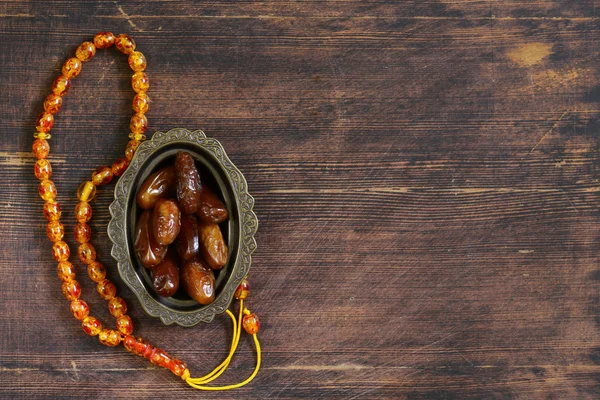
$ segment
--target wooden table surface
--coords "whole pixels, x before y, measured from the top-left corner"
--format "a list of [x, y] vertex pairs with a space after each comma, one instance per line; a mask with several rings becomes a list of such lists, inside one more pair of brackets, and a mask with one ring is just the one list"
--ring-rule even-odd
[[[274, 1], [270, 2], [20, 1], [0, 0], [0, 167], [3, 179], [0, 188], [0, 398], [122, 398], [375, 399], [389, 398], [430, 399], [591, 399], [600, 397], [600, 270], [599, 245], [600, 113], [600, 24], [595, 1]], [[151, 87], [150, 132], [177, 127], [200, 129], [219, 140], [247, 178], [260, 224], [250, 280], [253, 289], [247, 305], [260, 316], [264, 361], [258, 377], [244, 389], [221, 393], [197, 393], [173, 375], [120, 348], [107, 348], [82, 332], [61, 292], [45, 230], [31, 152], [35, 119], [54, 78], [78, 44], [102, 30], [130, 33], [147, 58]], [[76, 187], [96, 168], [122, 156], [127, 141], [132, 93], [126, 57], [113, 50], [99, 52], [75, 80], [53, 127], [50, 158], [71, 246]], [[191, 329], [165, 325], [145, 314], [133, 293], [119, 280], [106, 232], [113, 187], [103, 188], [94, 202], [93, 242], [130, 309], [137, 333], [186, 361], [195, 376], [211, 370], [225, 356], [232, 329], [225, 317]], [[246, 335], [222, 383], [232, 383], [248, 377], [256, 361], [251, 341]], [[112, 319], [78, 261], [84, 298], [107, 325]]]

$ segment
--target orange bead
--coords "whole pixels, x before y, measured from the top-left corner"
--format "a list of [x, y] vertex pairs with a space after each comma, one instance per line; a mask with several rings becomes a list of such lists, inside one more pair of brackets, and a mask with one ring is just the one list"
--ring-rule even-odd
[[56, 114], [60, 109], [62, 105], [62, 97], [53, 93], [49, 95], [45, 98], [44, 105], [44, 110], [48, 113], [52, 114]]
[[62, 286], [62, 290], [63, 294], [67, 300], [71, 301], [75, 300], [79, 298], [81, 293], [81, 289], [79, 283], [75, 280], [71, 280], [69, 281], [63, 282]]
[[92, 209], [88, 202], [81, 202], [76, 206], [75, 211], [76, 220], [80, 223], [85, 223], [89, 221], [91, 219], [92, 215]]
[[144, 92], [136, 94], [136, 95], [133, 99], [132, 104], [133, 110], [137, 113], [144, 113], [148, 112], [149, 108], [149, 100], [150, 102], [148, 95]]
[[52, 168], [50, 162], [46, 159], [39, 159], [34, 166], [34, 173], [36, 177], [40, 180], [44, 180], [50, 178], [52, 174]]
[[117, 36], [115, 40], [115, 44], [118, 50], [125, 54], [130, 54], [134, 51], [136, 46], [135, 42], [129, 35], [125, 34], [121, 34]]
[[235, 297], [242, 300], [247, 298], [249, 294], [250, 288], [249, 282], [245, 278], [240, 284], [236, 290], [234, 294]]
[[113, 178], [113, 173], [111, 167], [103, 166], [105, 167], [100, 167], [96, 169], [92, 175], [92, 183], [97, 186], [105, 185], [111, 182]]
[[129, 160], [126, 158], [121, 158], [117, 160], [112, 164], [112, 171], [114, 175], [118, 177], [122, 175], [125, 171], [129, 165]]
[[136, 113], [131, 117], [130, 124], [130, 128], [131, 132], [138, 134], [141, 134], [145, 132], [147, 128], [148, 123], [147, 118], [144, 114], [140, 113]]
[[75, 267], [69, 262], [67, 261], [63, 261], [58, 263], [57, 268], [57, 274], [60, 280], [64, 282], [70, 281], [75, 279]]
[[99, 334], [98, 337], [99, 337], [99, 341], [104, 345], [111, 347], [117, 346], [120, 343], [121, 339], [119, 332], [109, 329], [102, 329]]
[[85, 264], [90, 264], [96, 261], [96, 255], [97, 257], [96, 251], [94, 247], [91, 243], [87, 242], [79, 245], [78, 250], [78, 255], [81, 261]]
[[132, 79], [132, 85], [133, 89], [136, 93], [145, 92], [148, 90], [149, 86], [149, 80], [146, 74], [145, 73], [140, 71], [133, 74]]
[[131, 52], [128, 58], [128, 63], [131, 69], [136, 72], [145, 70], [147, 65], [145, 56], [140, 52], [138, 51], [134, 51], [132, 52]]
[[102, 326], [101, 324], [95, 317], [91, 316], [88, 316], [83, 319], [82, 324], [82, 328], [84, 332], [91, 336], [95, 336], [99, 334], [102, 330]]
[[57, 77], [53, 83], [52, 88], [52, 92], [58, 96], [62, 96], [68, 93], [71, 84], [70, 80], [66, 77], [62, 75], [58, 77]]
[[63, 241], [58, 241], [53, 244], [52, 249], [52, 253], [55, 260], [60, 262], [61, 261], [67, 261], [70, 255], [70, 250], [68, 244]]
[[73, 300], [70, 305], [70, 309], [74, 317], [78, 320], [82, 320], [86, 318], [89, 314], [89, 307], [85, 301], [81, 300]]
[[160, 348], [154, 348], [151, 353], [149, 359], [153, 364], [166, 368], [169, 368], [172, 360], [172, 358], [167, 352]]
[[87, 181], [82, 183], [81, 183], [77, 191], [77, 195], [78, 199], [82, 202], [88, 202], [93, 200], [96, 194], [96, 186], [91, 181]]
[[85, 62], [89, 61], [92, 57], [93, 58], [96, 52], [96, 48], [93, 42], [85, 41], [77, 48], [76, 52], [76, 56], [80, 61]]
[[98, 283], [97, 286], [97, 290], [101, 297], [105, 300], [109, 300], [116, 296], [116, 288], [114, 284], [110, 281], [108, 279], [104, 279], [104, 280]]
[[52, 221], [48, 222], [46, 229], [46, 232], [48, 237], [52, 242], [56, 242], [61, 241], [64, 236], [64, 228], [63, 224], [56, 220], [57, 221]]
[[115, 42], [115, 37], [113, 33], [111, 32], [98, 32], [93, 39], [95, 47], [101, 49], [105, 49], [111, 47]]
[[91, 238], [91, 230], [90, 226], [86, 223], [80, 223], [75, 226], [74, 231], [75, 240], [79, 243], [84, 243], [88, 242]]
[[116, 318], [117, 318], [127, 313], [127, 307], [126, 303], [122, 298], [118, 297], [115, 297], [111, 299], [110, 300], [108, 304], [109, 312]]
[[36, 123], [36, 128], [38, 132], [41, 132], [46, 133], [50, 131], [53, 125], [54, 121], [54, 116], [50, 113], [44, 112], [40, 114], [39, 113]]
[[187, 368], [186, 364], [182, 361], [177, 359], [172, 359], [169, 368], [173, 374], [180, 377], [183, 375]]
[[140, 142], [136, 140], [130, 140], [127, 145], [125, 152], [125, 156], [128, 160], [132, 159], [138, 146], [139, 146]]
[[54, 184], [52, 180], [46, 179], [48, 180], [41, 181], [38, 187], [38, 192], [41, 198], [46, 201], [55, 199], [57, 192]]
[[131, 319], [128, 315], [122, 315], [118, 317], [117, 316], [116, 325], [118, 330], [121, 334], [126, 335], [130, 335], [133, 331], [133, 323]]
[[149, 356], [152, 349], [152, 346], [140, 337], [130, 335], [126, 335], [123, 340], [123, 342], [125, 349], [136, 355], [140, 356], [144, 356], [147, 352]]
[[82, 61], [77, 58], [72, 57], [65, 61], [62, 68], [62, 74], [65, 76], [70, 79], [75, 77], [79, 75], [81, 71], [82, 65]]
[[106, 277], [106, 270], [104, 266], [99, 262], [93, 262], [88, 265], [87, 270], [89, 276], [92, 281], [97, 282], [95, 283], [102, 282]]
[[253, 335], [258, 333], [260, 328], [260, 322], [256, 314], [252, 313], [249, 314], [244, 316], [243, 321], [243, 326], [246, 332], [249, 334]]
[[43, 211], [45, 218], [49, 221], [59, 220], [62, 214], [61, 209], [59, 203], [53, 200], [49, 200], [44, 204]]
[[50, 148], [49, 144], [46, 140], [42, 139], [37, 139], [33, 142], [32, 149], [34, 156], [38, 159], [43, 159], [48, 157]]

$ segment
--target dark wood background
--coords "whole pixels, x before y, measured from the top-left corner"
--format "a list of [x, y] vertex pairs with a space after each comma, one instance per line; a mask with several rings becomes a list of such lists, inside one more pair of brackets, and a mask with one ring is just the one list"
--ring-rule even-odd
[[[600, 137], [600, 22], [594, 1], [275, 1], [271, 2], [113, 1], [4, 1], [0, 1], [0, 211], [0, 398], [185, 398], [360, 399], [400, 398], [463, 399], [472, 398], [581, 399], [600, 398], [600, 211]], [[54, 78], [78, 44], [102, 30], [131, 33], [148, 60], [151, 85], [150, 131], [180, 127], [199, 128], [221, 141], [248, 181], [261, 225], [250, 278], [252, 290], [249, 306], [261, 316], [264, 365], [256, 380], [245, 389], [223, 393], [197, 393], [175, 377], [120, 348], [106, 348], [82, 332], [61, 295], [43, 219], [30, 150], [35, 119]], [[113, 49], [99, 52], [75, 81], [53, 128], [51, 159], [71, 245], [76, 186], [96, 168], [121, 156], [127, 140], [132, 95], [126, 58]], [[167, 327], [144, 313], [132, 292], [119, 281], [106, 232], [113, 187], [102, 190], [94, 205], [94, 243], [130, 307], [137, 333], [187, 361], [195, 376], [211, 370], [224, 357], [231, 332], [225, 317], [195, 328]], [[254, 366], [253, 346], [246, 336], [230, 369], [219, 382], [232, 383], [247, 377]], [[103, 321], [110, 321], [106, 307], [83, 272], [83, 297]]]

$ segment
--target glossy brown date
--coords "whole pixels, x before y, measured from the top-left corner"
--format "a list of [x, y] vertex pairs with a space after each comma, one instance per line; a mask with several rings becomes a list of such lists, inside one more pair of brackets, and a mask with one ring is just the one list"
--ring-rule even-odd
[[136, 225], [135, 231], [134, 248], [137, 255], [144, 266], [148, 268], [152, 268], [161, 262], [167, 253], [167, 247], [157, 243], [152, 232], [152, 212], [148, 210], [142, 213], [138, 218]]
[[197, 256], [199, 252], [199, 244], [198, 223], [196, 215], [183, 215], [181, 218], [181, 228], [176, 240], [175, 241], [175, 247], [179, 256], [182, 261], [188, 261]]
[[174, 256], [170, 250], [161, 263], [157, 265], [151, 270], [152, 284], [158, 295], [165, 297], [169, 297], [176, 293], [179, 287], [179, 271]]
[[177, 198], [182, 210], [186, 214], [193, 214], [197, 212], [200, 202], [202, 188], [199, 173], [195, 165], [194, 160], [189, 153], [180, 151], [176, 155], [175, 163], [177, 194]]
[[228, 217], [228, 212], [225, 205], [220, 199], [209, 187], [202, 183], [202, 193], [200, 203], [197, 214], [202, 221], [203, 222], [211, 224], [217, 224], [225, 221]]
[[180, 271], [180, 278], [181, 284], [187, 294], [200, 304], [205, 305], [210, 304], [214, 299], [215, 293], [215, 281], [213, 271], [199, 259], [195, 259], [184, 263]]
[[199, 223], [198, 229], [200, 240], [200, 251], [205, 262], [212, 268], [217, 270], [223, 268], [227, 262], [228, 249], [223, 238], [221, 231], [218, 225], [214, 224], [209, 224]]
[[159, 198], [168, 196], [175, 187], [176, 179], [175, 167], [170, 166], [162, 169], [150, 175], [143, 183], [136, 197], [137, 204], [143, 209], [149, 209], [153, 208]]
[[152, 221], [153, 231], [154, 237], [158, 243], [165, 246], [171, 244], [176, 238], [180, 231], [181, 223], [181, 213], [178, 205], [174, 200], [159, 199], [154, 206]]

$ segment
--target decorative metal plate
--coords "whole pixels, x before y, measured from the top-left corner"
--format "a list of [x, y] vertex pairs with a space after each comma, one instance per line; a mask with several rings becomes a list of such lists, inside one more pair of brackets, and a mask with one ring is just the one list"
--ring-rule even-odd
[[[236, 289], [248, 273], [251, 263], [251, 255], [256, 248], [255, 234], [258, 227], [258, 220], [253, 211], [254, 199], [248, 194], [246, 181], [244, 177], [227, 156], [222, 146], [216, 139], [208, 138], [201, 130], [191, 131], [180, 127], [164, 132], [156, 132], [151, 139], [140, 144], [128, 168], [118, 181], [115, 188], [115, 199], [109, 208], [112, 218], [108, 225], [108, 235], [113, 244], [111, 253], [117, 262], [119, 274], [123, 280], [136, 295], [145, 311], [151, 316], [158, 317], [166, 326], [175, 323], [182, 326], [192, 326], [200, 322], [210, 323], [216, 314], [221, 314], [229, 307]], [[229, 220], [220, 225], [229, 248], [229, 261], [223, 269], [217, 272], [216, 281], [216, 294], [214, 302], [204, 307], [180, 292], [169, 298], [163, 298], [155, 294], [151, 285], [149, 272], [138, 259], [133, 248], [133, 232], [138, 212], [135, 197], [140, 186], [151, 173], [162, 166], [173, 162], [175, 155], [178, 150], [184, 150], [190, 153], [199, 167], [203, 180], [208, 179], [211, 187], [220, 194], [229, 211]]]

